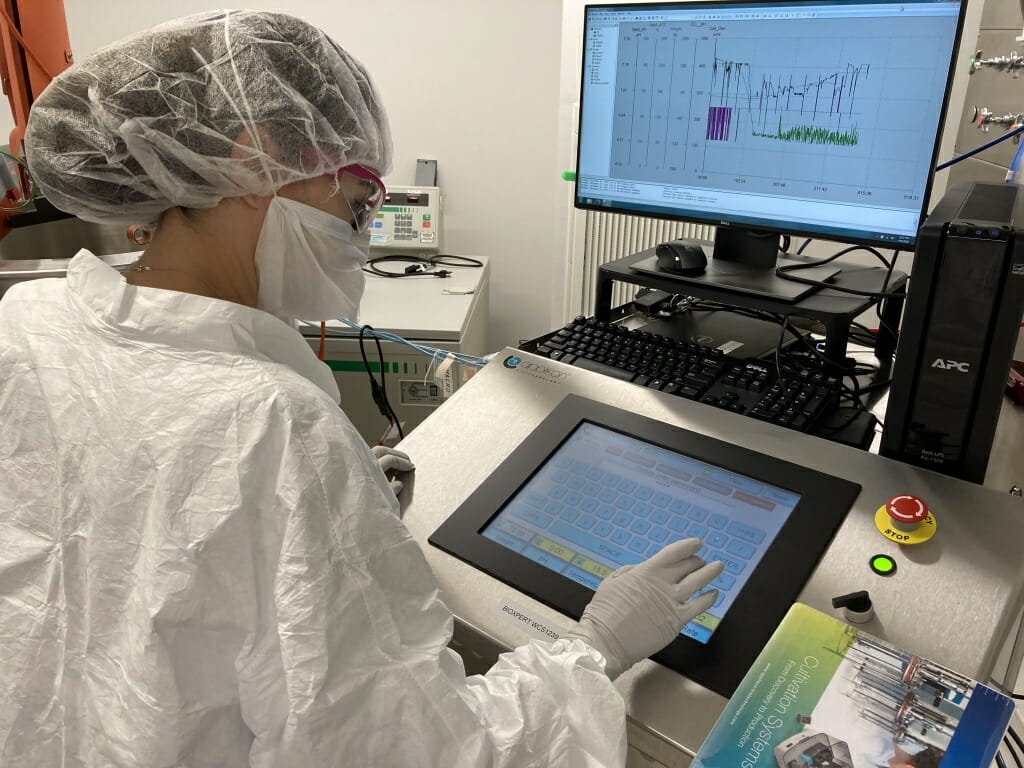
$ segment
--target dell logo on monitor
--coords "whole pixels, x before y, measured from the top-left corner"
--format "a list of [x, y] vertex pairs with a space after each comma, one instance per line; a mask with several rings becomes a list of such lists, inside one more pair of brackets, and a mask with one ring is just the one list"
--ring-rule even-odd
[[969, 372], [969, 363], [963, 362], [959, 362], [952, 360], [944, 360], [938, 357], [931, 365], [931, 367], [946, 370], [954, 370], [958, 372], [965, 373]]

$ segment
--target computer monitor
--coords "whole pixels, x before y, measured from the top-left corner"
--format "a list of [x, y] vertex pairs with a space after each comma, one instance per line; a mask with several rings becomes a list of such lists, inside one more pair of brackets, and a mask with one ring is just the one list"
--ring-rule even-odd
[[587, 5], [585, 17], [576, 192], [576, 207], [718, 225], [713, 257], [774, 269], [781, 233], [912, 250], [926, 209], [966, 3], [955, 0], [848, 0], [748, 2], [693, 2]]

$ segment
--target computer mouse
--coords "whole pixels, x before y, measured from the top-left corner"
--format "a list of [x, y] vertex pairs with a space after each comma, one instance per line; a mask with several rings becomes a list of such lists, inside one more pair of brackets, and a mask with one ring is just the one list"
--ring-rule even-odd
[[691, 276], [699, 275], [705, 271], [707, 264], [707, 259], [702, 247], [692, 242], [681, 240], [674, 240], [659, 244], [656, 248], [657, 265], [659, 270], [678, 275]]

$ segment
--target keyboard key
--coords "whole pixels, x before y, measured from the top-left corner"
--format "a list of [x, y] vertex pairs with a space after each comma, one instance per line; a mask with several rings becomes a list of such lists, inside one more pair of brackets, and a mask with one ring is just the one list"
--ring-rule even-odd
[[719, 593], [714, 604], [714, 607], [719, 607], [724, 601], [726, 596], [726, 592], [719, 591]]
[[726, 572], [736, 575], [741, 574], [746, 568], [747, 563], [743, 561], [727, 555], [720, 550], [713, 550], [708, 552], [704, 559], [708, 562], [712, 562], [717, 560], [723, 562]]
[[668, 530], [659, 526], [653, 528], [648, 535], [651, 540], [660, 543], [664, 543], [668, 537]]
[[525, 556], [556, 572], [560, 572], [568, 565], [565, 561], [547, 552], [532, 546], [528, 546], [520, 553]]
[[542, 494], [533, 491], [523, 494], [522, 499], [528, 504], [536, 508], [541, 509], [547, 504], [548, 499]]
[[656, 465], [658, 471], [680, 480], [688, 482], [693, 478], [692, 474], [671, 464], [663, 464]]
[[559, 516], [560, 518], [569, 522], [574, 522], [578, 518], [580, 514], [579, 510], [570, 507], [565, 509], [561, 512]]
[[548, 496], [555, 499], [561, 499], [568, 493], [568, 489], [565, 486], [557, 485], [549, 489]]
[[634, 520], [633, 516], [625, 512], [620, 511], [616, 513], [612, 521], [615, 526], [622, 528], [628, 528], [632, 524]]
[[689, 525], [689, 521], [682, 517], [674, 515], [668, 523], [669, 529], [679, 533], [683, 533]]
[[651, 543], [646, 538], [639, 536], [634, 536], [628, 545], [628, 549], [641, 555], [645, 555]]
[[622, 479], [622, 478], [618, 476], [613, 473], [606, 473], [601, 480], [601, 484], [606, 487], [613, 487], [617, 485]]
[[623, 495], [618, 498], [615, 503], [615, 507], [619, 510], [628, 511], [632, 509], [635, 503], [632, 497]]
[[603, 520], [611, 520], [615, 513], [614, 509], [608, 505], [600, 505], [597, 510], [596, 513], [599, 518]]
[[644, 467], [650, 468], [655, 466], [656, 462], [653, 458], [642, 454], [630, 451], [628, 451], [624, 454], [624, 458], [629, 461]]
[[747, 560], [751, 559], [756, 552], [756, 548], [752, 545], [746, 542], [736, 539], [732, 539], [724, 550], [728, 553]]
[[655, 509], [652, 513], [650, 519], [654, 524], [663, 525], [668, 522], [670, 515], [666, 510], [660, 509]]
[[599, 536], [603, 537], [607, 537], [615, 530], [612, 525], [608, 522], [601, 521], [596, 524], [594, 528], [594, 533]]
[[582, 490], [582, 494], [589, 496], [596, 496], [601, 492], [601, 487], [595, 483], [586, 483]]
[[574, 491], [569, 491], [563, 499], [563, 502], [568, 506], [574, 507], [579, 505], [583, 498], [581, 494]]
[[578, 527], [584, 530], [589, 530], [594, 527], [596, 520], [592, 515], [584, 514], [579, 519], [577, 523]]
[[601, 469], [596, 467], [592, 467], [591, 469], [587, 471], [586, 476], [587, 479], [593, 482], [599, 482], [602, 478], [604, 473]]
[[631, 537], [631, 535], [627, 530], [617, 529], [612, 532], [610, 539], [613, 543], [621, 545], [627, 544]]
[[725, 528], [729, 521], [726, 516], [717, 513], [711, 515], [708, 519], [707, 524], [712, 528], [716, 530], [721, 530]]
[[565, 505], [561, 502], [557, 500], [550, 500], [543, 510], [548, 514], [554, 516], [558, 516], [563, 510]]
[[617, 492], [611, 488], [605, 488], [598, 496], [599, 500], [604, 503], [611, 504], [615, 502], [618, 496]]
[[753, 544], [761, 544], [765, 538], [765, 532], [761, 530], [733, 520], [728, 526], [726, 530], [731, 535]]
[[694, 506], [690, 511], [688, 515], [691, 519], [700, 522], [704, 522], [710, 515], [709, 511], [703, 508]]
[[645, 502], [650, 501], [654, 493], [653, 489], [643, 486], [639, 486], [634, 493], [634, 497], [641, 501]]
[[658, 553], [663, 547], [663, 545], [659, 543], [652, 543], [648, 549], [646, 557], [648, 558], [652, 557]]
[[646, 534], [651, 527], [651, 524], [645, 520], [635, 520], [630, 527], [630, 532], [641, 535]]
[[521, 540], [525, 543], [530, 543], [535, 534], [532, 530], [516, 522], [514, 518], [503, 518], [495, 521], [489, 529], [502, 529], [504, 532]]
[[706, 543], [711, 547], [718, 549], [724, 547], [728, 541], [728, 537], [724, 534], [719, 532], [711, 532], [706, 539]]
[[716, 588], [722, 590], [730, 590], [735, 585], [736, 577], [723, 572], [711, 582], [711, 585]]
[[586, 463], [578, 460], [574, 460], [571, 464], [570, 469], [573, 473], [578, 474], [585, 474], [589, 470], [590, 466]]
[[553, 481], [558, 484], [563, 484], [567, 483], [571, 476], [570, 473], [564, 470], [560, 470], [554, 474]]
[[694, 523], [689, 526], [686, 533], [688, 537], [704, 539], [708, 532], [708, 528], [704, 525], [698, 523]]
[[652, 509], [651, 504], [642, 502], [636, 504], [632, 510], [633, 514], [639, 517], [647, 517], [651, 513]]
[[583, 511], [587, 513], [593, 514], [598, 510], [599, 503], [596, 499], [590, 498], [583, 498], [578, 506]]
[[582, 369], [605, 375], [625, 381], [633, 381], [637, 374], [612, 365], [583, 358], [579, 358], [574, 361], [573, 365]]
[[517, 552], [522, 551], [527, 545], [525, 542], [499, 529], [493, 528], [488, 528], [483, 535], [507, 548]]
[[636, 484], [634, 480], [625, 479], [620, 481], [617, 487], [620, 492], [624, 494], [631, 494], [636, 488]]
[[584, 478], [579, 476], [573, 476], [567, 481], [566, 486], [572, 490], [577, 491], [581, 491], [584, 487], [586, 482]]
[[673, 512], [680, 515], [685, 514], [690, 509], [690, 505], [686, 502], [676, 499], [671, 504], [669, 508]]
[[662, 492], [657, 492], [652, 499], [652, 503], [657, 507], [666, 507], [672, 500], [671, 496]]

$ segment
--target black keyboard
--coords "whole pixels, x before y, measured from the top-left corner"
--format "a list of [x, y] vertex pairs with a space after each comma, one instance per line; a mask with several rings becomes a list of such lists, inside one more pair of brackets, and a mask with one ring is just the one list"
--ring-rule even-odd
[[717, 349], [611, 324], [591, 318], [579, 317], [538, 345], [537, 354], [578, 367], [801, 431], [808, 432], [837, 407], [842, 387], [840, 378], [818, 369], [783, 367], [780, 376], [775, 364], [756, 359], [731, 358]]

